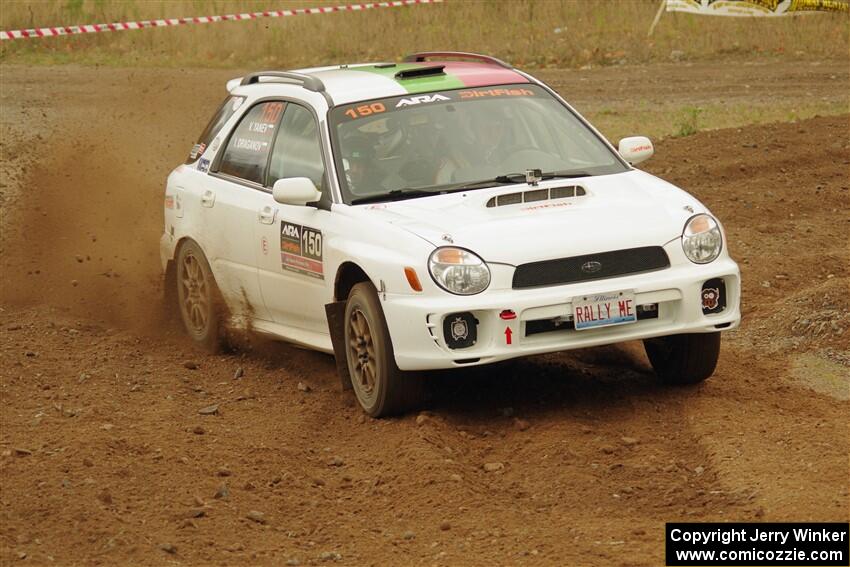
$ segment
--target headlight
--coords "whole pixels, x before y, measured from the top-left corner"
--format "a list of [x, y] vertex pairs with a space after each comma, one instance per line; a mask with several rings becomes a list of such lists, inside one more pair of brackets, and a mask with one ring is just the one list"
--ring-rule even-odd
[[699, 214], [690, 218], [685, 226], [682, 237], [682, 246], [685, 254], [690, 261], [699, 264], [703, 264], [711, 262], [717, 258], [722, 249], [723, 240], [721, 231], [717, 221], [707, 214]]
[[444, 247], [434, 250], [429, 259], [429, 272], [437, 284], [444, 289], [452, 293], [462, 295], [470, 295], [480, 293], [488, 287], [491, 278], [489, 269], [482, 259], [473, 253], [463, 249], [451, 247]]

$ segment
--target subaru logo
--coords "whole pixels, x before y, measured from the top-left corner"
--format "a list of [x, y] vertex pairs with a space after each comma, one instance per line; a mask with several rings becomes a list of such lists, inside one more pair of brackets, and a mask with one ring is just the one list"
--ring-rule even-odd
[[591, 274], [595, 273], [601, 270], [602, 266], [601, 262], [597, 261], [589, 261], [584, 263], [581, 267], [581, 269], [584, 273]]

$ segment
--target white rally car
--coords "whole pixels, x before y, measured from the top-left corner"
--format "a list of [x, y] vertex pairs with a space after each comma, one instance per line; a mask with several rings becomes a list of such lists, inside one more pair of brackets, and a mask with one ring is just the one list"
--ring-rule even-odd
[[645, 137], [625, 138], [616, 150], [552, 89], [533, 77], [491, 57], [465, 53], [416, 53], [400, 63], [344, 65], [287, 72], [259, 72], [228, 82], [229, 95], [205, 129], [186, 162], [168, 176], [161, 253], [168, 288], [174, 291], [187, 332], [195, 341], [214, 349], [228, 326], [243, 327], [335, 355], [344, 386], [351, 386], [364, 411], [377, 417], [415, 406], [423, 385], [422, 370], [480, 365], [522, 356], [642, 339], [652, 366], [664, 382], [695, 383], [712, 375], [718, 358], [721, 331], [739, 325], [740, 274], [726, 250], [722, 226], [699, 201], [673, 185], [632, 167], [653, 154], [652, 143]]

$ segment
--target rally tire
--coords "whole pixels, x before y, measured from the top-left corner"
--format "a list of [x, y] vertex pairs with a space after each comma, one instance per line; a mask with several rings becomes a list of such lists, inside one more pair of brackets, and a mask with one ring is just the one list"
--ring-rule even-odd
[[353, 391], [363, 410], [372, 417], [380, 417], [403, 413], [418, 406], [423, 399], [423, 384], [420, 376], [402, 371], [396, 365], [393, 348], [388, 329], [375, 287], [369, 282], [362, 282], [353, 287], [348, 297], [345, 310], [345, 346], [346, 358]]
[[719, 356], [721, 339], [719, 331], [711, 333], [698, 333], [674, 335], [644, 340], [644, 347], [650, 362], [657, 375], [665, 383], [673, 385], [695, 384], [703, 381], [712, 375], [716, 367]]
[[224, 333], [223, 324], [225, 319], [223, 303], [208, 262], [199, 245], [193, 241], [187, 241], [180, 246], [177, 254], [175, 274], [176, 296], [180, 317], [186, 332], [195, 343], [208, 352], [216, 353], [222, 350]]

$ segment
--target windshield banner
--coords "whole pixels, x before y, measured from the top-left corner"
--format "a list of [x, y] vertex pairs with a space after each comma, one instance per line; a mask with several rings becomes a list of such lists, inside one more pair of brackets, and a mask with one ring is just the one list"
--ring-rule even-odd
[[847, 12], [850, 7], [850, 0], [666, 0], [666, 11], [670, 12], [677, 11], [707, 15], [740, 16], [746, 17], [757, 16], [781, 16], [817, 12]]

